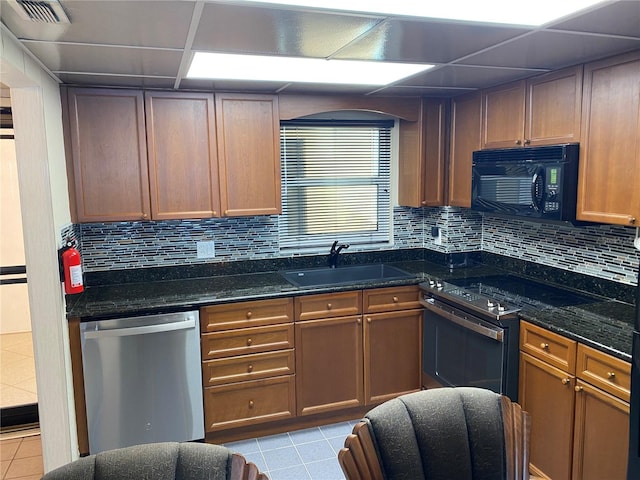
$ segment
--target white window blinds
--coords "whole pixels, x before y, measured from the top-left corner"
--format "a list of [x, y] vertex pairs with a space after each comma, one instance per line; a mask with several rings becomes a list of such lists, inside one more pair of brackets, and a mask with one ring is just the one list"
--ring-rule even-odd
[[280, 218], [280, 250], [298, 250], [327, 247], [335, 240], [353, 245], [381, 245], [390, 243], [390, 191], [391, 129], [394, 121], [372, 122], [324, 121], [298, 122], [281, 122], [281, 152], [283, 213]]

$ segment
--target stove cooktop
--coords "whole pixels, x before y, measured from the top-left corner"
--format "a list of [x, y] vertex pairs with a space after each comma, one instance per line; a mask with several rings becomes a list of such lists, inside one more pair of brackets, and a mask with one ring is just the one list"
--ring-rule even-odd
[[431, 280], [421, 285], [427, 297], [442, 299], [458, 306], [463, 306], [477, 314], [500, 321], [506, 321], [513, 318], [517, 318], [517, 312], [526, 307], [533, 307], [539, 309], [582, 305], [597, 302], [597, 299], [571, 291], [508, 274], [468, 278], [450, 279], [446, 281], [436, 280]]
[[511, 275], [510, 274], [449, 280], [448, 282], [470, 292], [495, 297], [499, 300], [504, 299], [514, 304], [524, 306], [523, 304], [539, 306], [561, 307], [583, 305], [597, 302], [597, 299], [558, 287], [551, 286], [538, 282]]

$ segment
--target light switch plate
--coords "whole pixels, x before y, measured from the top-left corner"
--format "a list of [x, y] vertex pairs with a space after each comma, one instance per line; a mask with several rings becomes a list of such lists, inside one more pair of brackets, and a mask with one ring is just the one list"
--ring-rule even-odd
[[214, 241], [198, 241], [197, 244], [197, 258], [201, 259], [210, 258], [215, 258], [215, 246]]

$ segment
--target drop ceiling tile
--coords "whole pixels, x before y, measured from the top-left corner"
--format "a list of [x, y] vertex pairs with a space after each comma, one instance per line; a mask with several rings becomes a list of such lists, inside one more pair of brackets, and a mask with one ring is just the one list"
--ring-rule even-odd
[[182, 52], [173, 50], [141, 49], [137, 48], [96, 46], [39, 42], [25, 42], [26, 46], [52, 71], [140, 75], [145, 76], [176, 76], [179, 68]]
[[540, 74], [545, 72], [545, 70], [536, 70], [501, 68], [449, 65], [438, 68], [435, 68], [396, 83], [395, 86], [406, 87], [439, 87], [476, 89], [500, 84]]
[[524, 68], [537, 68], [556, 69], [635, 49], [640, 47], [640, 39], [634, 39], [575, 33], [568, 33], [553, 31], [540, 31], [467, 58], [460, 63], [472, 65], [504, 66]]
[[123, 45], [180, 48], [184, 47], [191, 20], [194, 5], [193, 1], [164, 1], [62, 0], [62, 4], [71, 21], [70, 25], [52, 25], [24, 20], [3, 0], [3, 6], [0, 15], [3, 21], [18, 38], [41, 40], [88, 43], [99, 43]]
[[530, 30], [522, 28], [494, 27], [437, 21], [414, 21], [391, 18], [340, 51], [334, 58], [353, 59], [367, 59], [429, 63], [446, 63], [500, 42], [513, 38]]
[[90, 75], [59, 73], [55, 74], [63, 83], [71, 85], [97, 86], [114, 87], [149, 88], [161, 88], [165, 89], [173, 88], [175, 79], [169, 78], [139, 77], [116, 76], [104, 75]]
[[346, 44], [369, 30], [382, 20], [377, 17], [331, 14], [327, 13], [222, 4], [207, 3], [203, 11], [200, 23], [193, 42], [192, 50], [238, 53], [271, 54], [294, 56], [327, 57]]
[[561, 29], [573, 31], [588, 32], [626, 36], [640, 37], [640, 1], [634, 0], [626, 0], [605, 4], [601, 7], [574, 18], [564, 21], [559, 22], [550, 27], [554, 29]]

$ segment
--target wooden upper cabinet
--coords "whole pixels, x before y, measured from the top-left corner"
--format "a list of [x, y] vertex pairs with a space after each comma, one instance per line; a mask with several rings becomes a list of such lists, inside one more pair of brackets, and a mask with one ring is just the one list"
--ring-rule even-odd
[[74, 191], [77, 222], [125, 221], [147, 219], [150, 215], [150, 208], [143, 96], [142, 91], [73, 88], [67, 90], [67, 107], [68, 127], [67, 138], [70, 144], [71, 162]]
[[527, 81], [524, 138], [524, 145], [543, 145], [576, 142], [580, 142], [581, 124], [583, 67], [581, 65], [532, 78]]
[[581, 220], [638, 227], [640, 220], [640, 136], [640, 50], [635, 52], [585, 65], [582, 116], [583, 139], [581, 145], [578, 192], [577, 218]]
[[581, 126], [580, 121], [582, 90], [582, 65], [527, 79], [483, 91], [483, 125], [482, 148], [493, 148], [516, 147], [535, 145], [545, 145], [580, 141]]
[[525, 80], [486, 90], [482, 92], [482, 148], [486, 149], [493, 148], [514, 147], [523, 146], [523, 129], [525, 114]]
[[434, 99], [423, 99], [418, 121], [414, 122], [401, 120], [399, 136], [399, 179], [398, 200], [400, 205], [413, 207], [432, 206], [444, 206], [444, 181], [446, 104], [444, 100]]
[[481, 124], [481, 96], [479, 92], [453, 98], [451, 109], [451, 140], [448, 185], [448, 206], [471, 207], [472, 161], [472, 152], [480, 149], [482, 132]]
[[216, 94], [216, 113], [218, 156], [220, 176], [221, 209], [224, 216], [268, 215], [281, 213], [280, 153], [278, 100], [277, 96], [242, 94]]
[[149, 172], [152, 218], [157, 220], [168, 219], [217, 217], [220, 213], [218, 169], [215, 136], [214, 94], [200, 93], [164, 92], [145, 92], [145, 106], [149, 160]]

